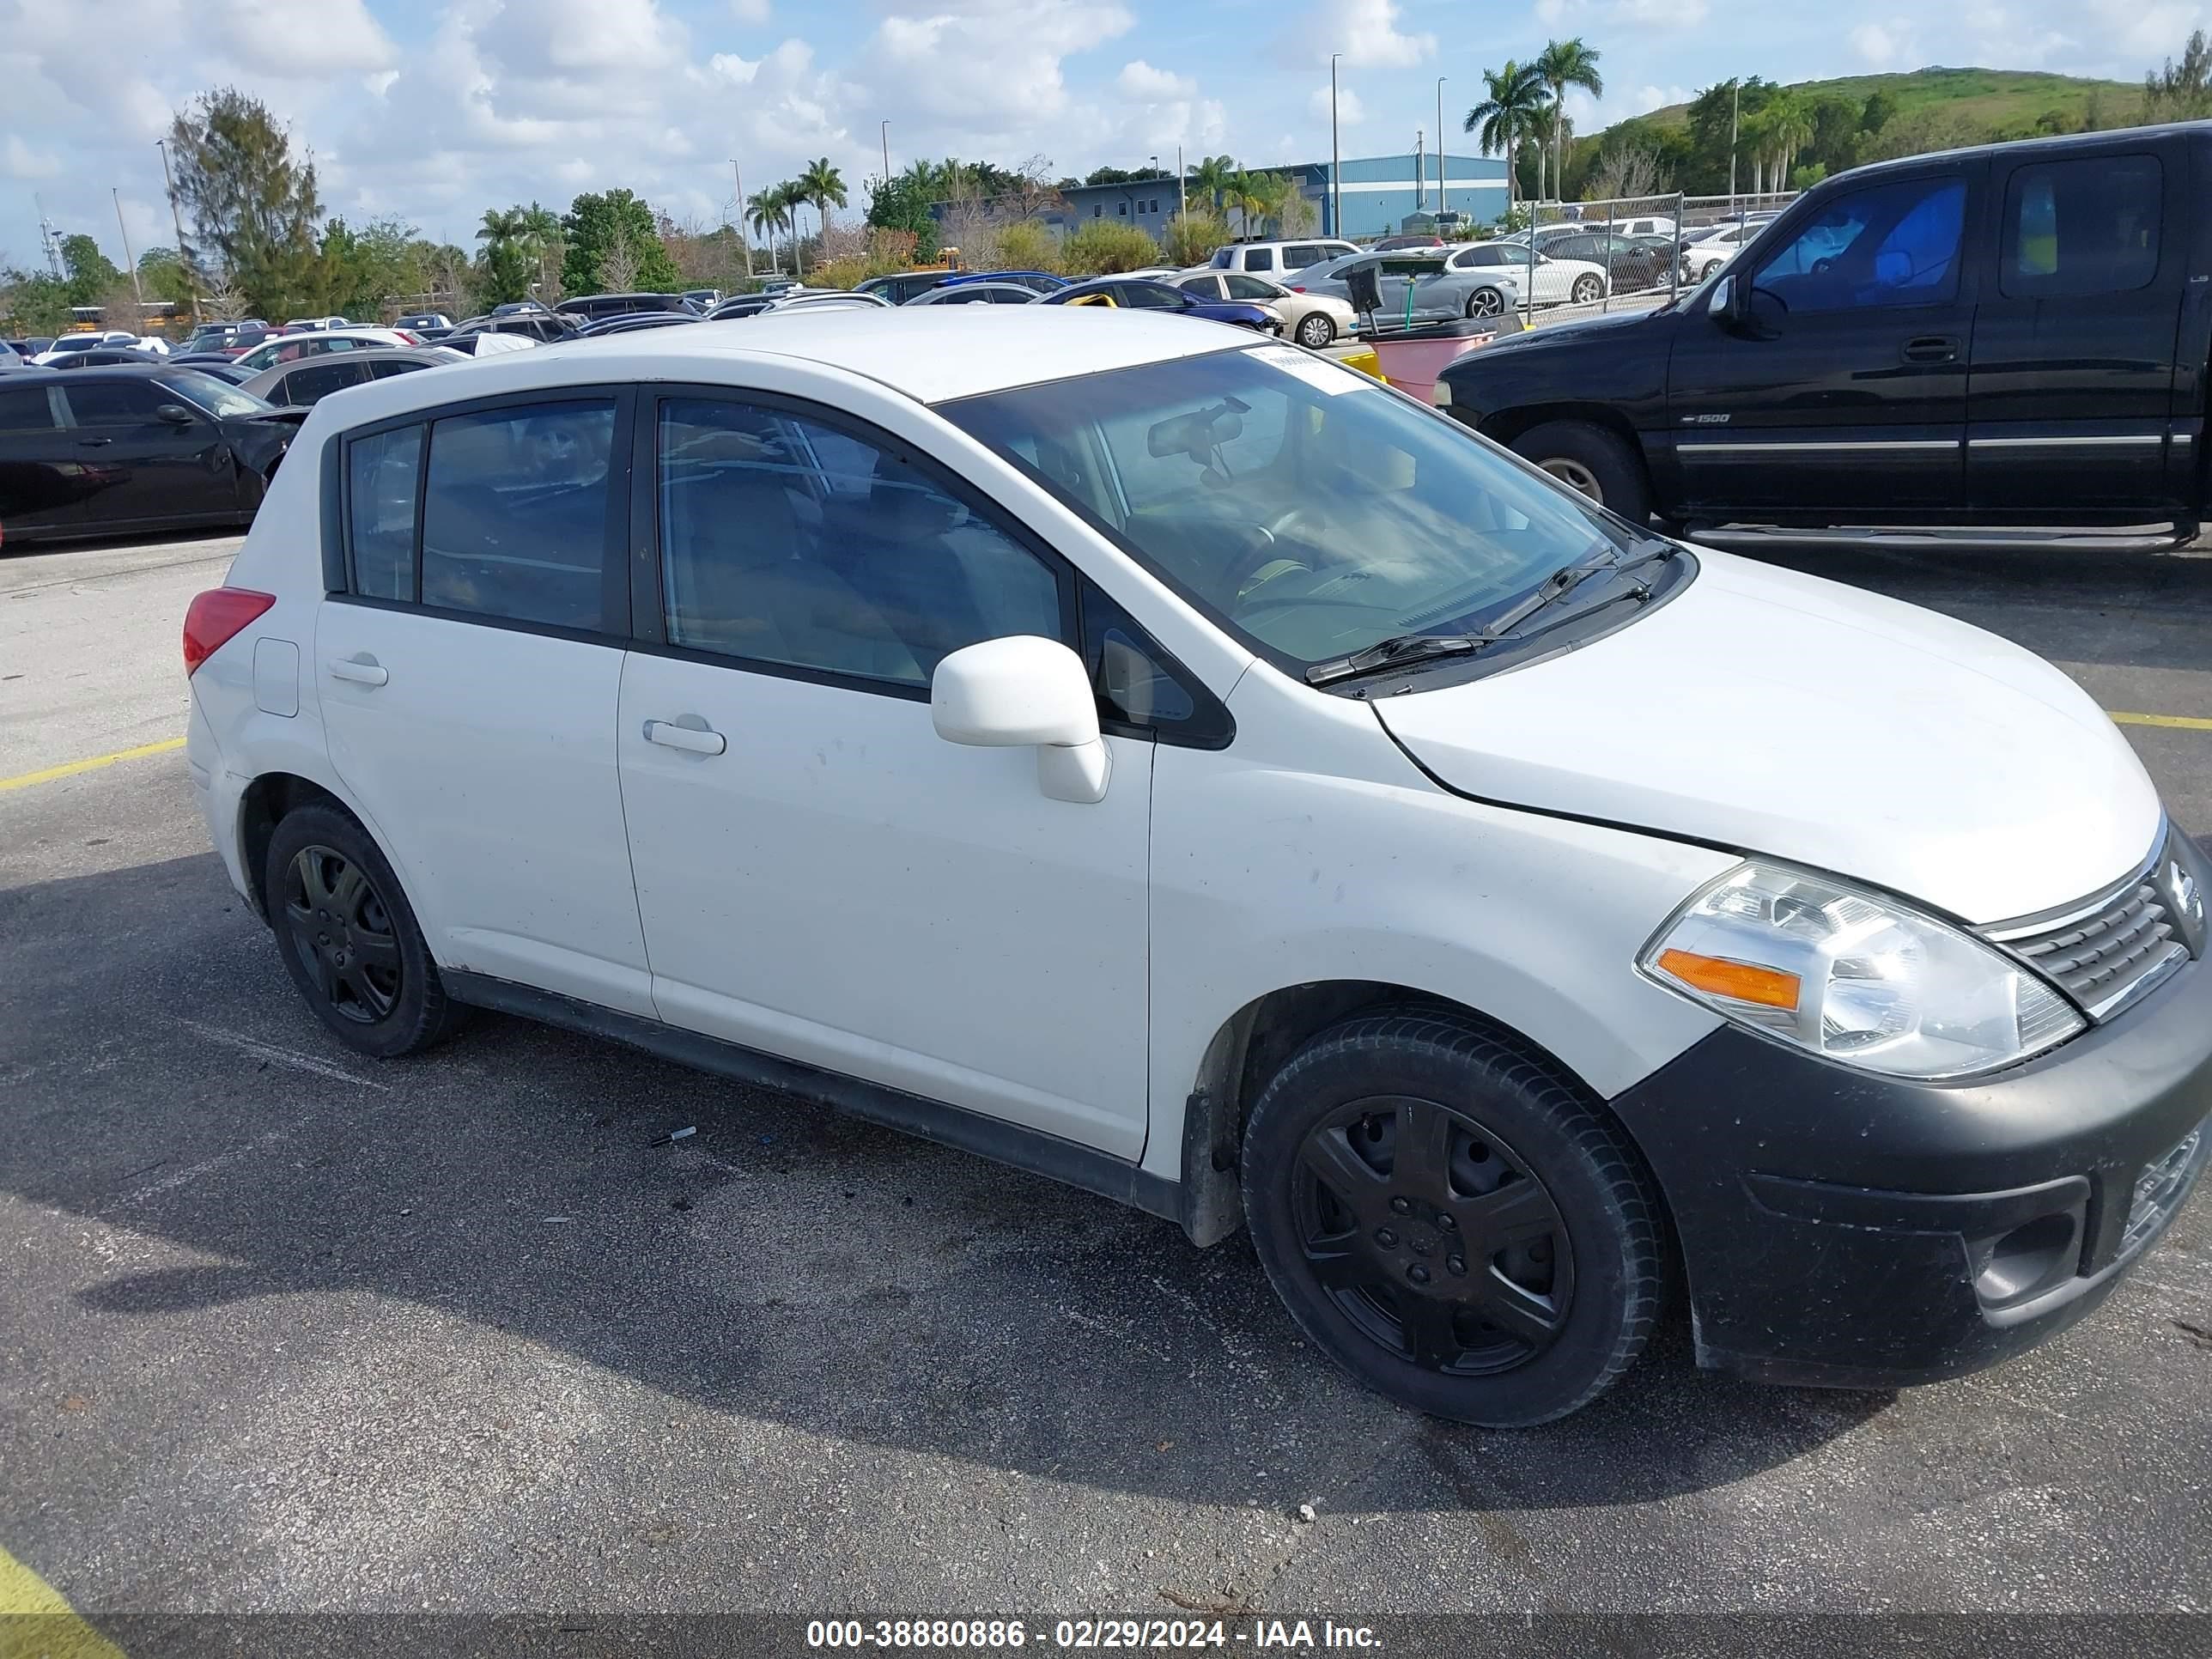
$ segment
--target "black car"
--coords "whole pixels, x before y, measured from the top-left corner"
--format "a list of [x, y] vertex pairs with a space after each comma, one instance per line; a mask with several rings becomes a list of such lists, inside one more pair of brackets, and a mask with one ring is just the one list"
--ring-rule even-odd
[[611, 316], [585, 324], [575, 331], [574, 338], [599, 338], [671, 326], [691, 325], [706, 319], [690, 313], [647, 313]]
[[1040, 296], [1036, 303], [1052, 305], [1103, 304], [1121, 308], [1176, 312], [1195, 318], [1244, 326], [1263, 333], [1279, 334], [1281, 317], [1269, 309], [1255, 304], [1205, 301], [1182, 289], [1151, 279], [1116, 276], [1096, 278], [1071, 284]]
[[305, 412], [277, 410], [228, 383], [185, 367], [42, 368], [0, 381], [0, 538], [9, 549], [28, 541], [249, 523]]
[[869, 278], [858, 284], [856, 291], [879, 295], [894, 306], [903, 305], [918, 295], [942, 284], [959, 273], [946, 268], [942, 270], [903, 272]]
[[564, 299], [559, 302], [559, 311], [587, 321], [620, 315], [659, 312], [678, 313], [693, 317], [699, 313], [681, 294], [641, 293], [605, 294]]
[[1634, 520], [1654, 514], [1678, 525], [1832, 529], [1903, 525], [1954, 537], [1976, 529], [2169, 526], [2159, 540], [2191, 537], [2207, 513], [2204, 388], [2212, 359], [2212, 252], [2201, 180], [2212, 176], [2212, 123], [2190, 123], [1994, 145], [1884, 162], [1828, 179], [1796, 200], [1696, 292], [1655, 312], [1587, 319], [1500, 340], [1446, 367], [1436, 393], [1458, 417]]
[[169, 361], [163, 354], [133, 348], [102, 347], [70, 354], [47, 366], [56, 369], [73, 372], [94, 367], [158, 366]]
[[426, 337], [423, 343], [446, 344], [474, 353], [469, 337], [488, 332], [524, 335], [547, 344], [575, 336], [577, 322], [532, 304], [526, 307], [500, 307], [489, 315], [467, 319], [432, 340]]
[[1664, 243], [1664, 251], [1652, 241], [1600, 229], [1548, 239], [1542, 241], [1541, 251], [1551, 258], [1581, 261], [1602, 266], [1610, 273], [1613, 291], [1618, 294], [1668, 285], [1674, 256], [1671, 238]]

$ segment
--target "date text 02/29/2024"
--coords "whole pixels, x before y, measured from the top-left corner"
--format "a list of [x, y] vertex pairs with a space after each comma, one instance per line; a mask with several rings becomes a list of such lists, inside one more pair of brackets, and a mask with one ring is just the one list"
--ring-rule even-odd
[[805, 1627], [810, 1649], [915, 1649], [988, 1650], [1017, 1650], [1032, 1645], [1057, 1650], [1202, 1650], [1240, 1647], [1273, 1650], [1376, 1650], [1382, 1644], [1369, 1626], [1303, 1620], [1253, 1620], [1249, 1626], [1218, 1620], [1083, 1618], [1055, 1620], [1049, 1626], [1018, 1619], [927, 1619], [812, 1620]]

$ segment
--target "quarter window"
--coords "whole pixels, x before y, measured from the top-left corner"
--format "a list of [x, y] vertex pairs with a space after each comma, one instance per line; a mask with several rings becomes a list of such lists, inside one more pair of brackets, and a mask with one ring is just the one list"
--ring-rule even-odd
[[1064, 637], [1059, 579], [1053, 570], [900, 454], [825, 422], [736, 400], [673, 398], [661, 404], [659, 430], [659, 536], [666, 634], [671, 643], [736, 657], [924, 689], [945, 654], [980, 641], [1014, 635]]
[[410, 426], [354, 440], [349, 447], [348, 488], [351, 562], [350, 589], [356, 595], [408, 602], [415, 598], [415, 538], [416, 504], [423, 428]]
[[2023, 167], [2014, 173], [2008, 189], [1999, 287], [2008, 297], [2040, 299], [2141, 289], [2153, 280], [2158, 264], [2161, 228], [2162, 167], [2155, 155], [2091, 158]]

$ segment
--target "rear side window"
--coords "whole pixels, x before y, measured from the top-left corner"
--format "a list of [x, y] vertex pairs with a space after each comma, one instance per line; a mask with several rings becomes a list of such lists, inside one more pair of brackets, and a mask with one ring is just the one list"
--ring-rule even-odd
[[279, 401], [292, 407], [307, 407], [336, 391], [361, 383], [367, 377], [364, 366], [349, 361], [326, 363], [315, 363], [296, 369], [284, 378]]
[[1299, 245], [1285, 249], [1285, 268], [1290, 270], [1303, 269], [1331, 256], [1328, 251], [1315, 245]]
[[611, 398], [504, 408], [437, 421], [432, 425], [422, 516], [419, 596], [422, 605], [514, 621], [596, 631], [605, 625], [605, 578], [616, 409]]
[[1270, 247], [1255, 247], [1248, 250], [1243, 269], [1249, 270], [1263, 271], [1275, 270], [1275, 250]]
[[380, 356], [373, 359], [364, 365], [374, 379], [384, 379], [422, 369], [433, 365], [403, 358], [385, 358]]
[[50, 432], [56, 425], [47, 390], [42, 386], [0, 390], [0, 434]]
[[2009, 181], [2003, 224], [2000, 288], [2008, 297], [2039, 299], [2130, 291], [2149, 284], [2158, 266], [2161, 227], [2162, 166], [2154, 155], [2087, 158], [2020, 167]]

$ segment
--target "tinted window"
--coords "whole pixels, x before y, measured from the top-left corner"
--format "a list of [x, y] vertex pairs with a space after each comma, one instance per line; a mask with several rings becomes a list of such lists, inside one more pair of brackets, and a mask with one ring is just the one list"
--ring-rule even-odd
[[1129, 283], [1115, 285], [1114, 296], [1121, 306], [1135, 308], [1176, 309], [1181, 307], [1184, 301], [1178, 292], [1163, 284], [1146, 283]]
[[1264, 301], [1279, 297], [1279, 290], [1274, 284], [1263, 279], [1237, 274], [1225, 279], [1228, 295], [1231, 300], [1243, 301]]
[[1290, 270], [1302, 269], [1331, 256], [1329, 251], [1315, 245], [1299, 245], [1288, 247], [1284, 251], [1285, 268]]
[[2007, 194], [2000, 287], [2008, 296], [2040, 298], [2125, 291], [2147, 286], [2154, 276], [2159, 258], [2163, 169], [2155, 156], [2093, 157], [2022, 167], [2014, 173]]
[[603, 574], [611, 501], [610, 472], [615, 415], [611, 401], [581, 401], [499, 410], [437, 421], [432, 429], [422, 528], [421, 596], [422, 604], [514, 620], [593, 630], [604, 623]]
[[1966, 185], [1955, 177], [1899, 180], [1851, 192], [1834, 200], [1761, 266], [1755, 286], [1784, 300], [1792, 313], [1932, 303], [1949, 300], [1956, 292]]
[[991, 302], [998, 304], [1027, 304], [1032, 302], [1035, 296], [1033, 291], [1026, 289], [999, 288], [993, 290], [989, 296]]
[[933, 302], [941, 305], [959, 305], [989, 302], [991, 296], [988, 292], [970, 288], [961, 288], [947, 291], [943, 297]]
[[1248, 270], [1263, 271], [1275, 269], [1275, 250], [1267, 247], [1249, 249], [1243, 266]]
[[1101, 591], [1086, 581], [1083, 586], [1081, 603], [1085, 656], [1097, 696], [1101, 719], [1143, 726], [1176, 728], [1188, 726], [1198, 712], [1198, 702], [1188, 688], [1166, 666], [1169, 659], [1145, 629]]
[[47, 389], [42, 387], [0, 390], [0, 433], [9, 434], [52, 431], [54, 424]]
[[372, 359], [364, 365], [373, 378], [380, 380], [420, 370], [434, 365], [404, 358], [386, 358], [379, 356]]
[[365, 366], [349, 361], [313, 364], [291, 371], [283, 380], [280, 395], [283, 402], [292, 407], [306, 407], [336, 391], [361, 383], [366, 377]]
[[946, 653], [978, 641], [1018, 634], [1063, 636], [1058, 580], [1046, 566], [896, 453], [829, 424], [732, 400], [672, 399], [662, 404], [659, 434], [660, 541], [667, 634], [671, 642], [732, 655], [922, 687]]
[[349, 445], [348, 485], [351, 568], [350, 591], [361, 596], [410, 601], [415, 596], [414, 532], [422, 428], [418, 425], [355, 440]]
[[152, 383], [133, 380], [71, 384], [67, 392], [69, 407], [76, 424], [86, 427], [118, 427], [139, 425], [155, 420], [155, 410], [166, 400]]

